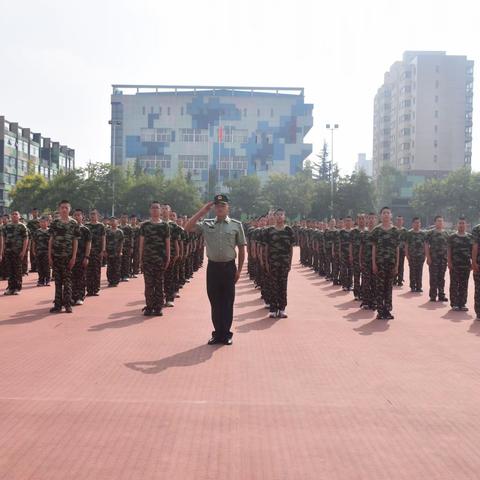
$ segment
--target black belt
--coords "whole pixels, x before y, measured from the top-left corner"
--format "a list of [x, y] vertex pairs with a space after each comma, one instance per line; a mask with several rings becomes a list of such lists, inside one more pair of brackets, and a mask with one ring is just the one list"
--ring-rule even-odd
[[217, 262], [212, 260], [208, 260], [209, 265], [210, 264], [214, 264], [216, 266], [229, 265], [233, 263], [234, 264], [235, 264], [235, 260], [228, 261], [224, 262]]

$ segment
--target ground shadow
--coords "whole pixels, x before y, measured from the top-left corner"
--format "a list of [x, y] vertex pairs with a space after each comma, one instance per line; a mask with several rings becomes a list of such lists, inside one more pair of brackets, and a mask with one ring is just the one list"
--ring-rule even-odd
[[202, 345], [192, 349], [169, 356], [159, 360], [151, 361], [142, 361], [125, 363], [124, 365], [128, 368], [146, 374], [158, 374], [170, 368], [177, 367], [187, 367], [196, 365], [205, 362], [211, 358], [214, 351], [221, 347], [221, 345]]
[[263, 307], [262, 308], [249, 312], [237, 315], [234, 316], [234, 321], [246, 321], [244, 320], [259, 318], [269, 314], [268, 310]]
[[419, 307], [424, 309], [431, 310], [436, 310], [442, 308], [444, 308], [448, 306], [448, 304], [444, 302], [435, 302], [427, 301], [426, 303], [419, 305]]
[[240, 302], [236, 303], [235, 306], [236, 308], [240, 307], [253, 306], [258, 306], [262, 304], [263, 304], [263, 302], [261, 298], [255, 298], [257, 299]]
[[349, 295], [352, 292], [349, 292], [341, 290], [337, 290], [337, 291], [330, 293], [327, 294], [328, 297], [333, 297]]
[[398, 295], [399, 297], [412, 298], [417, 298], [421, 297], [422, 294], [419, 292], [413, 292], [409, 291]]
[[340, 304], [334, 305], [334, 307], [340, 310], [347, 310], [360, 307], [359, 306], [359, 303], [353, 299], [346, 302]]
[[354, 312], [350, 312], [342, 317], [348, 320], [348, 321], [353, 322], [358, 321], [364, 319], [368, 319], [372, 317], [375, 313], [374, 311], [361, 309], [359, 310]]
[[127, 306], [132, 306], [143, 305], [145, 304], [145, 300], [139, 300], [131, 302], [130, 302], [125, 305]]
[[251, 331], [256, 331], [265, 330], [272, 327], [276, 323], [280, 320], [276, 318], [267, 317], [256, 321], [236, 327], [236, 331], [240, 333], [247, 333]]
[[456, 311], [449, 310], [446, 314], [441, 317], [449, 320], [453, 322], [454, 323], [459, 323], [463, 321], [472, 319], [473, 317], [468, 312]]
[[88, 331], [101, 331], [106, 329], [115, 328], [123, 328], [143, 323], [148, 318], [159, 318], [157, 317], [145, 317], [140, 310], [128, 310], [124, 312], [118, 312], [110, 315], [109, 318], [118, 319], [112, 321], [90, 326]]
[[388, 330], [390, 325], [388, 321], [382, 320], [373, 319], [373, 320], [359, 327], [352, 329], [362, 335], [366, 336], [371, 335], [375, 333], [382, 333]]
[[470, 326], [468, 330], [468, 332], [477, 336], [480, 336], [480, 321], [476, 320], [474, 320]]
[[48, 316], [52, 315], [49, 311], [49, 307], [32, 310], [17, 312], [8, 319], [0, 321], [0, 326], [5, 325], [17, 325], [22, 324], [29, 323], [40, 320]]

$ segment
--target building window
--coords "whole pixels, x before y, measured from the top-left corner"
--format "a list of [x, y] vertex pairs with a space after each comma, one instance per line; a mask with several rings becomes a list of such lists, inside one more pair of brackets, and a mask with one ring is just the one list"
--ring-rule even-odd
[[274, 110], [275, 109], [271, 108], [270, 113], [270, 117], [272, 117], [273, 119], [274, 115]]
[[197, 143], [208, 143], [208, 130], [196, 129], [188, 129], [180, 129], [180, 142]]
[[245, 107], [243, 110], [243, 117], [247, 117], [247, 110]]
[[434, 132], [437, 133], [438, 133], [438, 125], [435, 125], [434, 128]]
[[142, 108], [142, 114], [145, 115], [146, 113], [146, 108], [144, 105]]
[[260, 109], [257, 109], [257, 117], [260, 117]]
[[170, 107], [167, 107], [167, 115], [170, 116], [171, 111]]
[[154, 112], [154, 108], [155, 107], [151, 106], [150, 111], [151, 114], [155, 113]]
[[436, 140], [434, 140], [433, 144], [436, 149], [438, 146], [438, 141]]
[[159, 106], [159, 115], [162, 115], [162, 108], [163, 107]]
[[439, 116], [438, 110], [435, 110], [434, 116], [436, 117], [434, 118], [438, 118]]
[[438, 158], [437, 155], [434, 155], [433, 159], [434, 163], [437, 163]]
[[438, 95], [436, 95], [435, 98], [435, 103], [438, 103], [439, 99]]
[[182, 105], [181, 110], [181, 114], [183, 117], [184, 113], [184, 108]]
[[156, 141], [159, 142], [170, 142], [171, 140], [171, 129], [169, 128], [160, 128], [156, 129]]
[[440, 72], [440, 68], [439, 65], [436, 65], [435, 68], [435, 72], [438, 73]]
[[439, 82], [437, 79], [435, 82], [435, 88], [439, 88]]

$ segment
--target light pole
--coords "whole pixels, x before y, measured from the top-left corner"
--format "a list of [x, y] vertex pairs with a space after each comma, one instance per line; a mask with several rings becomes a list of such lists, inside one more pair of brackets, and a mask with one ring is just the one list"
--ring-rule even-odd
[[116, 137], [116, 127], [122, 125], [121, 121], [115, 120], [109, 120], [108, 124], [112, 127], [112, 137], [111, 160], [111, 164], [112, 186], [112, 204], [111, 215], [114, 216], [115, 214], [115, 180], [114, 175], [115, 159]]
[[333, 175], [334, 171], [333, 154], [333, 149], [334, 131], [339, 128], [339, 124], [326, 124], [326, 129], [330, 130], [331, 132], [331, 163], [330, 180], [331, 196], [330, 209], [331, 213], [331, 217], [333, 217], [333, 206], [334, 184]]

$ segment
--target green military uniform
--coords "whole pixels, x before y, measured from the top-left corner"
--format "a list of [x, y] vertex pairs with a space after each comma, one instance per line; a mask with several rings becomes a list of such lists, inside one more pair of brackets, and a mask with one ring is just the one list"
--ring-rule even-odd
[[445, 300], [445, 275], [447, 263], [448, 239], [449, 235], [447, 231], [433, 229], [426, 232], [425, 241], [429, 246], [431, 261], [429, 268], [429, 283], [430, 281], [429, 295], [430, 299], [435, 301], [438, 295], [438, 300]]
[[[27, 251], [24, 256], [22, 262], [22, 274], [24, 275], [28, 275], [28, 256], [29, 246], [27, 246]], [[27, 237], [29, 245], [31, 245], [31, 236], [30, 232], [27, 227]], [[24, 224], [22, 221], [20, 222], [23, 224]]]
[[333, 239], [332, 244], [333, 244], [332, 267], [332, 273], [333, 285], [340, 285], [340, 231], [337, 227], [333, 232]]
[[117, 286], [121, 278], [121, 257], [123, 245], [124, 235], [123, 231], [119, 228], [113, 229], [111, 228], [106, 231], [106, 243], [107, 265], [107, 279], [110, 286]]
[[404, 274], [405, 252], [405, 244], [407, 237], [408, 231], [405, 227], [397, 228], [399, 235], [399, 257], [398, 272], [394, 280], [394, 285], [402, 286], [404, 281]]
[[164, 300], [164, 295], [163, 284], [165, 263], [167, 254], [166, 249], [166, 243], [170, 236], [170, 228], [167, 222], [161, 221], [156, 223], [149, 220], [141, 223], [139, 235], [144, 238], [143, 249], [142, 267], [144, 276], [145, 288], [146, 312], [160, 312], [163, 306]]
[[349, 290], [352, 288], [353, 278], [353, 268], [352, 264], [350, 260], [350, 249], [352, 233], [352, 230], [343, 229], [339, 231], [339, 240], [340, 246], [339, 250], [340, 270], [340, 282], [344, 290]]
[[139, 225], [134, 225], [136, 226], [132, 226], [133, 234], [133, 251], [131, 264], [130, 277], [136, 277], [140, 273], [139, 256], [139, 233], [140, 229]]
[[33, 272], [37, 272], [37, 264], [35, 252], [34, 252], [32, 247], [35, 234], [36, 231], [40, 228], [40, 224], [39, 219], [32, 219], [27, 222], [27, 228], [29, 233], [30, 243], [30, 271]]
[[425, 245], [426, 233], [421, 230], [417, 232], [411, 229], [407, 232], [406, 239], [406, 244], [408, 248], [410, 287], [412, 291], [421, 292], [422, 290], [422, 281], [423, 269], [425, 258]]
[[372, 242], [376, 247], [376, 256], [375, 258], [377, 267], [376, 282], [376, 305], [379, 315], [389, 314], [393, 308], [392, 301], [392, 291], [395, 275], [395, 269], [397, 258], [397, 249], [400, 243], [400, 233], [398, 229], [393, 226], [386, 231], [380, 224], [372, 230], [371, 237]]
[[35, 253], [36, 265], [38, 273], [38, 285], [47, 285], [50, 283], [51, 275], [48, 254], [48, 247], [50, 235], [48, 229], [38, 228], [34, 233], [33, 239], [35, 244]]
[[124, 236], [121, 263], [121, 277], [122, 281], [127, 280], [130, 276], [131, 266], [131, 262], [133, 250], [134, 236], [134, 231], [131, 225], [128, 224], [124, 225], [121, 224], [117, 227], [123, 232]]
[[[474, 277], [475, 288], [474, 305], [476, 315], [478, 320], [480, 317], [480, 271], [474, 273], [473, 277]], [[477, 264], [480, 265], [480, 224], [472, 229], [472, 239], [478, 246]]]
[[85, 299], [86, 287], [86, 269], [83, 264], [86, 254], [86, 249], [88, 242], [91, 242], [92, 236], [90, 229], [84, 225], [79, 225], [79, 233], [78, 246], [75, 264], [72, 270], [72, 299], [74, 303], [80, 300], [82, 301]]
[[91, 232], [91, 244], [90, 257], [86, 273], [86, 284], [87, 296], [97, 296], [100, 290], [101, 278], [102, 256], [103, 240], [106, 234], [106, 229], [103, 223], [98, 222], [96, 223], [87, 223], [86, 226]]
[[78, 224], [72, 217], [67, 222], [63, 222], [59, 219], [54, 220], [50, 225], [49, 229], [49, 233], [52, 239], [52, 249], [53, 271], [55, 282], [55, 293], [54, 308], [61, 309], [62, 305], [67, 309], [71, 308], [72, 300], [72, 273], [68, 266], [73, 254], [73, 242], [79, 239], [80, 233]]
[[275, 312], [284, 311], [287, 305], [287, 286], [288, 276], [291, 266], [291, 258], [294, 241], [294, 234], [291, 226], [285, 226], [282, 230], [275, 227], [270, 227], [265, 234], [265, 241], [268, 246], [268, 256], [269, 274], [272, 284], [272, 289], [270, 303], [270, 312]]
[[468, 233], [461, 235], [457, 232], [450, 235], [448, 239], [448, 245], [451, 251], [451, 257], [452, 267], [450, 271], [450, 301], [452, 308], [458, 307], [463, 309], [466, 305], [468, 293], [468, 285], [471, 267], [471, 255], [473, 243], [472, 235]]
[[332, 262], [333, 264], [332, 255], [332, 249], [334, 237], [334, 231], [336, 230], [331, 229], [327, 229], [324, 233], [325, 258], [325, 276], [328, 281], [333, 279], [332, 275], [333, 273]]
[[180, 240], [181, 233], [180, 228], [176, 223], [172, 221], [167, 221], [170, 232], [170, 262], [167, 268], [164, 273], [164, 284], [165, 302], [173, 302], [175, 298], [175, 289], [176, 281], [175, 277], [176, 269], [176, 262], [172, 262], [175, 256], [175, 243]]
[[7, 292], [11, 293], [21, 291], [22, 287], [23, 262], [20, 257], [25, 239], [28, 239], [28, 232], [26, 226], [21, 223], [9, 223], [4, 226], [2, 231], [4, 239], [4, 264], [5, 274], [8, 280]]
[[353, 264], [353, 288], [354, 298], [360, 301], [362, 297], [362, 293], [361, 282], [362, 284], [360, 261], [360, 250], [362, 242], [362, 231], [357, 227], [352, 229], [350, 237], [351, 237], [352, 250]]
[[362, 300], [361, 307], [367, 309], [376, 310], [376, 278], [373, 272], [372, 265], [372, 252], [373, 242], [372, 231], [365, 229], [361, 234], [361, 242], [362, 256], [361, 260], [362, 276], [361, 290], [362, 294]]

